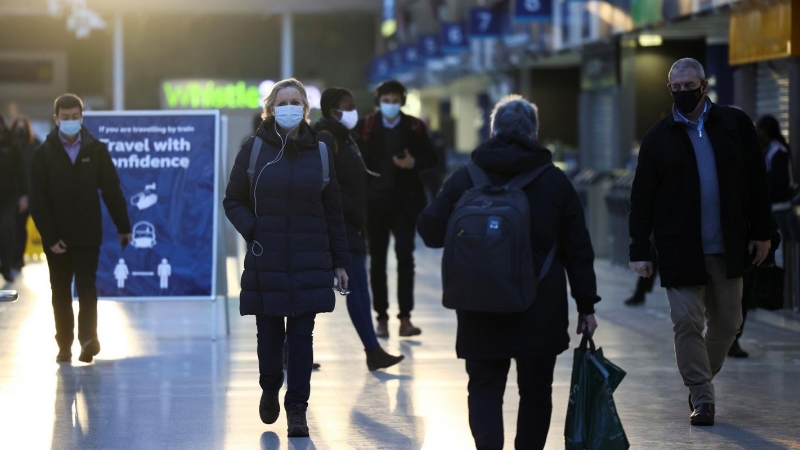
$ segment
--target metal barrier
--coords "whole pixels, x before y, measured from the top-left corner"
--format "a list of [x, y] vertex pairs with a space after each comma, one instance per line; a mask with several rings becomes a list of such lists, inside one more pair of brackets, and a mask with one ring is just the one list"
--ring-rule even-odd
[[611, 188], [605, 198], [606, 203], [609, 213], [609, 227], [610, 257], [612, 264], [627, 267], [629, 260], [629, 252], [630, 242], [628, 222], [628, 217], [630, 209], [630, 194], [635, 173], [625, 170], [614, 171], [614, 177], [612, 181]]
[[796, 198], [794, 202], [774, 205], [773, 208], [773, 214], [781, 234], [784, 251], [785, 272], [788, 276], [786, 281], [789, 295], [785, 298], [785, 307], [790, 308], [800, 314], [800, 199]]
[[599, 172], [592, 169], [582, 169], [572, 180], [584, 210], [586, 220], [595, 254], [599, 258], [609, 258], [611, 253], [610, 247], [608, 209], [604, 200], [611, 187], [613, 180], [613, 174], [608, 172]]

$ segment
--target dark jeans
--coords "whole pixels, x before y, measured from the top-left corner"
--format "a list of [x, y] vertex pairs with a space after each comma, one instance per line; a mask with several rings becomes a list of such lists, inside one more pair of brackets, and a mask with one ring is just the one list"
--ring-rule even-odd
[[349, 289], [351, 293], [347, 297], [347, 308], [352, 322], [362, 342], [366, 351], [371, 351], [379, 347], [371, 317], [371, 303], [366, 266], [366, 255], [360, 254], [351, 254], [351, 263], [347, 270], [349, 277]]
[[390, 233], [395, 237], [395, 252], [397, 256], [399, 318], [409, 318], [414, 306], [413, 292], [414, 288], [414, 258], [416, 226], [416, 219], [405, 212], [390, 198], [370, 200], [368, 210], [368, 235], [371, 261], [370, 274], [373, 299], [373, 306], [379, 320], [388, 320], [388, 283], [386, 270]]
[[277, 316], [256, 315], [259, 369], [260, 377], [259, 384], [264, 391], [277, 393], [284, 383], [283, 364], [284, 340], [288, 349], [287, 390], [284, 402], [287, 409], [294, 405], [301, 405], [307, 409], [310, 393], [310, 383], [313, 361], [313, 332], [316, 314], [285, 318]]
[[[504, 444], [503, 425], [503, 400], [510, 363], [510, 359], [486, 360], [477, 360], [467, 359], [466, 369], [469, 376], [468, 399], [470, 426], [477, 449], [503, 449]], [[532, 450], [544, 448], [551, 420], [552, 406], [552, 386], [556, 355], [552, 354], [517, 360], [517, 380], [520, 398], [515, 445], [516, 449]]]
[[45, 249], [50, 275], [52, 298], [56, 329], [56, 340], [60, 348], [69, 350], [74, 339], [74, 318], [72, 306], [72, 294], [71, 285], [74, 278], [80, 306], [78, 321], [78, 340], [82, 343], [89, 339], [97, 338], [97, 299], [96, 278], [100, 246], [79, 246], [70, 248], [63, 254], [54, 254], [49, 249]]
[[28, 210], [27, 212], [17, 214], [16, 221], [16, 232], [13, 262], [14, 268], [20, 269], [24, 264], [24, 255], [28, 237], [27, 224], [29, 214]]
[[15, 234], [16, 224], [17, 206], [15, 202], [7, 202], [0, 205], [0, 272], [7, 274], [14, 268], [14, 256]]

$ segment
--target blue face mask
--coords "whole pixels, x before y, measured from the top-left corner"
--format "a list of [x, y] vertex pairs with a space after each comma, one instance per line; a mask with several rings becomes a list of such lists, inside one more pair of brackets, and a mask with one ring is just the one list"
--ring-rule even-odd
[[64, 135], [68, 137], [72, 137], [77, 135], [80, 131], [82, 126], [81, 120], [61, 120], [59, 123], [59, 131]]
[[275, 118], [279, 126], [285, 130], [294, 130], [304, 118], [304, 110], [303, 106], [295, 105], [288, 105], [284, 106], [275, 107]]
[[382, 102], [380, 106], [381, 113], [388, 119], [394, 119], [400, 113], [401, 105], [397, 104], [384, 103]]

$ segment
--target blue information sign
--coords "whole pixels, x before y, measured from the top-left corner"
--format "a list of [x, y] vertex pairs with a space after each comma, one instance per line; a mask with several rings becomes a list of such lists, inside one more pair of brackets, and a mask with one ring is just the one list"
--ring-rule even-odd
[[442, 38], [441, 36], [442, 47], [441, 47], [444, 52], [454, 53], [464, 51], [468, 49], [467, 37], [464, 24], [459, 22], [452, 22], [448, 23], [443, 23], [441, 28]]
[[122, 190], [127, 202], [133, 233], [133, 241], [124, 251], [120, 247], [116, 228], [104, 208], [103, 236], [97, 280], [98, 295], [102, 298], [120, 300], [213, 300], [216, 293], [216, 280], [218, 216], [219, 111], [132, 111], [128, 112], [85, 112], [84, 124], [97, 139], [106, 143], [120, 178]]
[[469, 13], [470, 21], [470, 25], [469, 30], [470, 34], [470, 38], [496, 38], [501, 36], [502, 32], [504, 16], [508, 15], [507, 11], [501, 11], [490, 8], [472, 8]]
[[420, 36], [418, 45], [420, 54], [425, 58], [429, 59], [439, 57], [440, 55], [440, 44], [438, 39], [436, 35], [424, 35]]
[[414, 68], [422, 64], [422, 59], [420, 55], [419, 48], [415, 45], [405, 45], [400, 48], [403, 58], [403, 62], [406, 68]]
[[553, 0], [514, 0], [514, 20], [518, 22], [551, 22], [553, 19]]

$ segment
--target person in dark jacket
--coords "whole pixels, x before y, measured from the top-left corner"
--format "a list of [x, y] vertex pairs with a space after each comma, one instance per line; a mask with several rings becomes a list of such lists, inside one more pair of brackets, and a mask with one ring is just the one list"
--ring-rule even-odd
[[100, 352], [100, 343], [97, 334], [97, 300], [96, 279], [102, 235], [102, 217], [99, 191], [117, 229], [120, 245], [124, 248], [131, 240], [131, 229], [126, 202], [121, 189], [118, 174], [105, 144], [96, 139], [82, 126], [83, 104], [80, 98], [69, 93], [56, 98], [54, 107], [57, 126], [42, 145], [35, 150], [31, 164], [30, 211], [40, 233], [49, 268], [56, 328], [56, 340], [60, 349], [57, 358], [58, 363], [71, 361], [74, 323], [71, 286], [74, 278], [80, 306], [78, 321], [78, 339], [81, 345], [80, 361], [89, 362]]
[[720, 370], [742, 322], [742, 277], [747, 264], [759, 265], [768, 257], [771, 234], [771, 217], [764, 159], [759, 149], [758, 139], [751, 119], [740, 110], [716, 105], [705, 96], [708, 85], [702, 65], [692, 58], [677, 60], [670, 70], [668, 87], [674, 99], [673, 112], [662, 119], [645, 135], [641, 146], [631, 196], [630, 227], [630, 266], [639, 276], [653, 277], [649, 239], [653, 233], [658, 253], [662, 284], [667, 290], [673, 324], [676, 356], [679, 370], [690, 393], [691, 425], [713, 425], [715, 418], [715, 394], [712, 380]]
[[15, 143], [3, 117], [0, 115], [0, 272], [7, 283], [12, 283], [15, 278], [14, 272], [16, 219], [17, 215], [28, 208], [26, 172], [24, 168], [24, 163], [19, 146]]
[[[285, 340], [288, 348], [288, 388], [284, 401], [287, 413], [289, 437], [301, 437], [310, 435], [306, 419], [313, 359], [312, 336], [317, 313], [332, 312], [335, 305], [334, 288], [344, 293], [348, 287], [348, 277], [345, 269], [350, 263], [339, 189], [332, 152], [328, 147], [329, 183], [324, 185], [318, 134], [307, 122], [310, 107], [305, 88], [297, 79], [286, 79], [277, 83], [264, 101], [263, 122], [254, 137], [246, 140], [237, 156], [223, 202], [227, 217], [248, 244], [241, 283], [240, 314], [256, 316], [260, 385], [263, 390], [259, 407], [260, 417], [265, 424], [275, 423], [280, 415], [279, 391], [283, 384], [283, 349]], [[262, 140], [251, 187], [247, 171], [256, 136]]]
[[371, 178], [368, 187], [368, 236], [371, 261], [370, 274], [374, 306], [378, 322], [376, 331], [377, 337], [388, 337], [388, 284], [386, 268], [390, 235], [394, 236], [397, 259], [400, 336], [415, 336], [421, 334], [421, 330], [413, 325], [410, 319], [414, 304], [414, 272], [415, 224], [418, 216], [427, 203], [425, 191], [419, 173], [436, 166], [438, 160], [430, 144], [425, 126], [421, 120], [400, 112], [406, 100], [406, 88], [400, 83], [393, 80], [381, 84], [375, 92], [375, 102], [381, 109], [359, 120], [355, 130], [363, 142], [361, 149], [367, 168], [381, 176]]
[[367, 200], [366, 193], [369, 174], [351, 132], [359, 119], [353, 94], [349, 90], [338, 88], [330, 88], [323, 92], [321, 98], [322, 119], [315, 124], [315, 129], [328, 138], [326, 142], [333, 149], [335, 166], [340, 188], [343, 212], [351, 261], [347, 269], [350, 280], [350, 292], [347, 296], [347, 307], [352, 322], [364, 346], [368, 370], [375, 370], [390, 367], [402, 361], [404, 356], [394, 356], [387, 353], [379, 345], [371, 319], [371, 301], [366, 267], [367, 255], [366, 235], [367, 215]]
[[[579, 197], [565, 173], [552, 167], [525, 188], [534, 220], [530, 221], [532, 256], [538, 273], [553, 245], [558, 249], [549, 273], [542, 279], [533, 305], [521, 313], [482, 313], [457, 310], [458, 323], [456, 349], [458, 357], [466, 360], [466, 369], [469, 376], [469, 411], [470, 427], [478, 449], [503, 449], [503, 397], [511, 359], [516, 359], [520, 397], [516, 443], [517, 449], [543, 449], [545, 444], [552, 412], [552, 384], [557, 355], [569, 348], [567, 284], [567, 275], [579, 313], [578, 333], [594, 333], [596, 326], [594, 304], [599, 301], [593, 264], [594, 254]], [[505, 185], [514, 177], [552, 163], [552, 154], [538, 143], [538, 114], [536, 107], [519, 96], [509, 96], [497, 103], [491, 117], [492, 138], [473, 152], [472, 161], [486, 172], [494, 185]], [[448, 222], [456, 204], [464, 192], [474, 186], [467, 169], [462, 167], [449, 178], [430, 206], [421, 213], [418, 222], [419, 233], [428, 247], [438, 248], [444, 247]]]
[[[29, 117], [24, 116], [19, 116], [13, 121], [11, 126], [12, 138], [19, 148], [22, 156], [25, 178], [29, 180], [29, 175], [32, 158], [34, 151], [41, 143], [35, 136]], [[16, 230], [13, 264], [13, 270], [20, 271], [24, 265], [24, 257], [25, 249], [28, 237], [27, 228], [27, 224], [30, 213], [28, 207], [28, 200], [26, 196], [17, 215]], [[30, 192], [30, 183], [28, 182], [26, 188], [26, 192]]]

